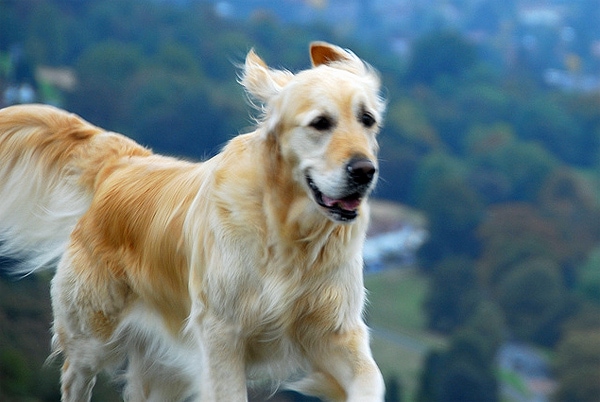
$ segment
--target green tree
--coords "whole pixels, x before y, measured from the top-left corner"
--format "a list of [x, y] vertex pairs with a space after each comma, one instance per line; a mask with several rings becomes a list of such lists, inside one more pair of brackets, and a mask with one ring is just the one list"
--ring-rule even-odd
[[484, 343], [485, 348], [482, 353], [486, 356], [486, 360], [488, 364], [492, 364], [500, 347], [505, 340], [506, 326], [506, 322], [504, 313], [499, 305], [494, 301], [482, 299], [478, 304], [475, 310], [466, 323], [466, 328], [471, 331], [479, 335], [487, 341]]
[[441, 379], [440, 392], [436, 401], [441, 402], [454, 402], [458, 401], [473, 402], [481, 401], [492, 402], [499, 400], [496, 385], [493, 374], [483, 373], [475, 366], [464, 360], [460, 359], [452, 361]]
[[22, 29], [19, 29], [19, 22], [14, 8], [6, 1], [2, 1], [0, 4], [0, 52], [8, 52], [13, 44], [19, 43], [24, 33]]
[[[235, 134], [236, 128], [242, 125], [240, 118], [235, 116], [243, 116], [243, 101], [236, 102], [232, 99], [241, 99], [241, 92], [228, 100], [222, 88], [208, 85], [205, 81], [179, 75], [175, 75], [163, 70], [144, 70], [134, 78], [128, 91], [131, 95], [128, 99], [127, 105], [133, 115], [140, 116], [130, 124], [133, 136], [140, 141], [152, 145], [158, 152], [180, 154], [198, 158], [209, 150], [215, 150], [231, 136]], [[224, 98], [223, 103], [216, 107], [217, 97]]]
[[391, 130], [395, 141], [410, 147], [419, 155], [423, 155], [429, 152], [438, 150], [443, 150], [443, 144], [437, 134], [436, 130], [431, 124], [425, 111], [419, 104], [410, 99], [406, 98], [398, 101], [390, 105], [387, 112], [386, 125], [387, 129]]
[[416, 198], [415, 204], [429, 215], [430, 239], [422, 250], [422, 255], [429, 261], [436, 261], [453, 254], [475, 255], [478, 251], [478, 245], [474, 235], [474, 230], [483, 214], [484, 205], [480, 196], [466, 181], [466, 168], [460, 160], [441, 153], [437, 153], [427, 157], [418, 168], [415, 180], [413, 193]]
[[45, 1], [32, 5], [32, 9], [29, 24], [28, 34], [26, 45], [27, 52], [35, 64], [63, 65], [67, 61], [66, 57], [68, 53], [69, 41], [70, 36], [68, 31], [70, 24], [65, 15], [54, 2]]
[[589, 162], [589, 152], [590, 140], [594, 137], [584, 131], [580, 122], [573, 114], [569, 113], [565, 105], [551, 97], [545, 94], [536, 99], [530, 100], [519, 109], [514, 122], [516, 128], [523, 139], [536, 141], [543, 144], [545, 148], [565, 162], [573, 164], [580, 164], [584, 162]]
[[[498, 401], [498, 387], [494, 370], [495, 364], [496, 344], [481, 333], [473, 326], [467, 325], [463, 329], [456, 331], [452, 337], [447, 350], [443, 351], [432, 351], [426, 358], [421, 378], [417, 399], [420, 402], [492, 401]], [[497, 335], [492, 338], [497, 340]]]
[[440, 373], [444, 365], [444, 351], [437, 349], [432, 349], [426, 356], [423, 364], [423, 368], [420, 375], [419, 385], [416, 400], [419, 402], [436, 402], [438, 394], [438, 382], [440, 377]]
[[489, 125], [509, 121], [512, 111], [512, 107], [513, 103], [509, 95], [498, 84], [495, 80], [491, 80], [486, 77], [473, 77], [469, 76], [467, 82], [456, 89], [453, 95], [463, 114], [463, 118], [469, 127], [478, 124], [482, 124]]
[[427, 35], [420, 39], [414, 44], [413, 53], [408, 68], [407, 75], [410, 80], [417, 83], [428, 84], [432, 84], [439, 79], [460, 77], [467, 71], [477, 63], [477, 55], [476, 48], [457, 32], [445, 31], [447, 32], [437, 32]]
[[555, 396], [555, 401], [590, 402], [597, 402], [600, 395], [600, 360], [600, 327], [588, 330], [581, 330], [569, 332], [557, 347], [556, 366], [556, 372], [559, 383]]
[[578, 271], [578, 276], [575, 288], [585, 299], [600, 305], [600, 245], [591, 251], [587, 259], [580, 267]]
[[497, 297], [506, 317], [507, 324], [512, 333], [519, 339], [536, 343], [546, 346], [553, 346], [560, 338], [563, 323], [567, 312], [568, 302], [559, 266], [553, 261], [541, 258], [527, 260], [518, 265], [500, 281], [497, 291]]
[[403, 400], [402, 395], [402, 389], [401, 384], [396, 376], [391, 376], [393, 377], [388, 378], [386, 382], [386, 387], [385, 402], [400, 402]]
[[474, 269], [474, 263], [470, 258], [463, 256], [451, 256], [437, 263], [431, 273], [431, 281], [428, 293], [424, 303], [424, 308], [427, 314], [428, 328], [447, 334], [464, 325], [474, 312], [478, 304], [480, 297], [477, 285], [477, 279]]
[[471, 165], [469, 177], [469, 181], [477, 191], [485, 199], [486, 204], [503, 202], [509, 200], [512, 195], [513, 189], [513, 184], [507, 174], [500, 169], [496, 164], [491, 161], [491, 155], [498, 153], [515, 141], [515, 135], [511, 126], [507, 123], [496, 122], [492, 124], [476, 124], [471, 126], [462, 141], [461, 148], [465, 156]]
[[117, 131], [128, 124], [129, 117], [124, 114], [128, 100], [125, 96], [125, 88], [145, 62], [143, 52], [135, 45], [111, 41], [98, 44], [85, 51], [79, 59], [76, 69], [77, 71], [79, 84], [76, 90], [67, 100], [67, 108], [80, 114], [95, 124]]
[[25, 356], [16, 350], [7, 349], [0, 351], [0, 396], [9, 397], [22, 396], [27, 395], [29, 389], [32, 375], [31, 370], [28, 366]]
[[489, 171], [497, 172], [504, 176], [509, 186], [509, 197], [513, 200], [534, 201], [538, 195], [542, 185], [549, 175], [558, 164], [555, 158], [544, 148], [533, 142], [527, 142], [516, 141], [512, 142], [507, 142], [505, 146], [499, 147], [493, 152], [489, 154], [482, 155], [476, 160], [477, 166]]
[[[577, 137], [570, 139], [574, 144], [569, 144], [567, 161], [571, 161], [575, 165], [588, 168], [594, 168], [594, 165], [600, 162], [600, 94], [595, 93], [589, 94], [582, 94], [578, 96], [569, 96], [561, 98], [561, 105], [569, 115], [573, 119], [578, 123], [580, 130], [576, 131]], [[590, 0], [588, 4], [594, 1]]]

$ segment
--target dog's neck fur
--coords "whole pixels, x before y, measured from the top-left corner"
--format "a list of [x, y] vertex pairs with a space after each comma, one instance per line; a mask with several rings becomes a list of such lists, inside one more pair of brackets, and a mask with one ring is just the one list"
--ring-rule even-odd
[[[290, 168], [291, 164], [284, 160], [279, 149], [277, 135], [272, 133], [265, 135], [260, 127], [254, 135], [265, 142], [263, 163], [268, 163], [266, 183], [276, 183], [276, 185], [264, 189], [264, 212], [269, 231], [278, 234], [279, 239], [273, 241], [280, 243], [282, 239], [291, 253], [299, 252], [310, 257], [304, 260], [315, 262], [319, 259], [330, 259], [334, 261], [340, 261], [339, 256], [332, 256], [341, 250], [349, 250], [348, 245], [354, 242], [354, 247], [349, 248], [354, 252], [361, 250], [368, 224], [368, 206], [363, 203], [358, 217], [355, 222], [347, 224], [332, 221], [319, 211], [317, 206], [310, 198]], [[347, 260], [353, 256], [345, 256], [342, 261]], [[310, 264], [305, 268], [310, 272]], [[331, 269], [339, 269], [332, 265]]]
[[[254, 247], [262, 253], [266, 262], [264, 268], [302, 271], [307, 274], [315, 264], [321, 267], [321, 274], [341, 268], [340, 264], [347, 265], [351, 260], [359, 258], [368, 222], [368, 207], [363, 205], [355, 222], [347, 224], [333, 222], [318, 210], [318, 206], [311, 199], [279, 152], [277, 138], [272, 135], [265, 135], [261, 126], [255, 132], [234, 137], [218, 156], [204, 163], [204, 179], [215, 181], [218, 197], [207, 204], [201, 187], [187, 218], [189, 233], [196, 233], [196, 223], [214, 214], [235, 212], [235, 216], [229, 216], [228, 221], [236, 226], [255, 233], [245, 240], [255, 239], [258, 243], [245, 243], [242, 247]], [[248, 222], [261, 222], [260, 227], [248, 227]], [[220, 236], [219, 232], [228, 228], [214, 227], [215, 236]], [[199, 244], [189, 244], [192, 249], [197, 248]], [[260, 217], [246, 215], [260, 213]], [[329, 261], [326, 265], [315, 263]], [[301, 267], [295, 261], [303, 261]], [[272, 264], [278, 260], [278, 267]]]

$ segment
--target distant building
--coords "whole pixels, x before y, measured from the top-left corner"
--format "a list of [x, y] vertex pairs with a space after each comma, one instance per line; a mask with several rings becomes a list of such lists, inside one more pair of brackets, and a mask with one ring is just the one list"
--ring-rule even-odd
[[18, 104], [24, 104], [36, 102], [37, 96], [36, 92], [31, 84], [27, 83], [18, 84], [10, 85], [5, 89], [2, 95], [2, 99], [1, 106], [8, 106]]
[[591, 74], [581, 74], [576, 72], [572, 72], [564, 70], [554, 69], [547, 69], [544, 73], [543, 79], [546, 85], [560, 89], [567, 92], [587, 93], [600, 92], [600, 76], [596, 76]]
[[505, 400], [517, 400], [527, 402], [548, 402], [556, 388], [556, 381], [552, 378], [549, 364], [542, 354], [532, 347], [524, 344], [510, 342], [503, 345], [500, 349], [497, 356], [498, 365], [501, 372], [504, 376], [514, 378], [510, 382], [505, 381], [501, 391]]
[[419, 213], [397, 203], [381, 201], [371, 201], [371, 224], [364, 247], [363, 256], [366, 270], [372, 272], [378, 271], [391, 267], [405, 266], [414, 264], [416, 260], [416, 253], [426, 240], [428, 236], [424, 217]]
[[368, 271], [379, 271], [389, 266], [408, 266], [416, 263], [416, 251], [423, 245], [427, 238], [427, 231], [423, 228], [417, 227], [411, 224], [407, 224], [396, 230], [383, 233], [367, 238], [364, 248], [363, 255], [365, 266]]
[[562, 6], [546, 4], [534, 5], [526, 4], [519, 9], [518, 13], [519, 21], [525, 25], [534, 26], [557, 26], [561, 24], [563, 20], [563, 15], [565, 14], [565, 10]]
[[36, 69], [36, 80], [39, 82], [45, 82], [61, 90], [69, 92], [74, 90], [77, 84], [77, 79], [74, 70], [70, 68], [62, 67], [63, 68], [57, 67], [41, 66]]

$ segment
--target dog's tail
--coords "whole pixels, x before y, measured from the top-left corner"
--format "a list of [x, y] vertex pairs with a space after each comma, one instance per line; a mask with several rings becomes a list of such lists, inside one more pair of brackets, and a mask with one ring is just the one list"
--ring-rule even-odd
[[147, 155], [149, 151], [121, 135], [107, 132], [86, 122], [77, 116], [49, 106], [37, 105], [12, 106], [0, 110], [0, 256], [15, 258], [18, 263], [9, 271], [24, 275], [39, 268], [52, 267], [64, 252], [70, 235], [78, 220], [88, 209], [93, 197], [94, 190], [104, 176], [110, 173], [111, 166], [128, 156]]

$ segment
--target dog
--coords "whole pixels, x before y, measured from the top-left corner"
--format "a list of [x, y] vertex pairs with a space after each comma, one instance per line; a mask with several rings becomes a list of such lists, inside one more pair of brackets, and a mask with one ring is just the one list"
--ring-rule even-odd
[[61, 391], [63, 402], [89, 401], [97, 373], [105, 369], [121, 373], [126, 401], [247, 401], [247, 386], [266, 377], [271, 385], [334, 401], [384, 401], [384, 382], [370, 351], [368, 330], [362, 316], [365, 299], [362, 252], [369, 215], [367, 200], [378, 178], [377, 139], [385, 109], [378, 73], [352, 52], [321, 41], [310, 44], [311, 68], [295, 73], [270, 68], [252, 49], [247, 55], [239, 80], [261, 113], [255, 131], [232, 138], [217, 155], [199, 164], [158, 155], [124, 136], [98, 128], [75, 115], [47, 105], [16, 105], [0, 110], [0, 240], [3, 254], [15, 255], [21, 261], [17, 271], [25, 275], [41, 268], [57, 266], [50, 288], [54, 318], [51, 356], [62, 356]]

